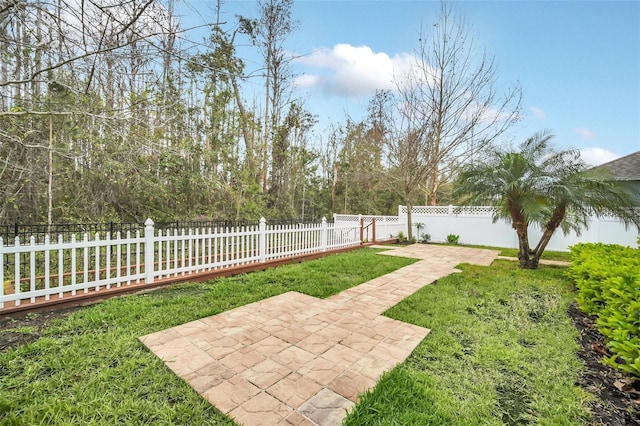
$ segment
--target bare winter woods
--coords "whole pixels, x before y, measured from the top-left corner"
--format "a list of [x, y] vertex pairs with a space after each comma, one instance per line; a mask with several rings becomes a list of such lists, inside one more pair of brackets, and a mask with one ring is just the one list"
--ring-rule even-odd
[[[268, 217], [275, 218], [317, 218], [339, 212], [381, 214], [394, 212], [398, 204], [447, 200], [447, 180], [457, 165], [497, 138], [518, 115], [519, 90], [497, 93], [492, 85], [495, 71], [492, 59], [476, 46], [465, 25], [443, 4], [437, 30], [415, 41], [416, 73], [393, 92], [378, 92], [372, 97], [364, 120], [346, 119], [319, 130], [316, 116], [296, 93], [287, 41], [305, 26], [292, 15], [292, 0], [260, 0], [253, 15], [220, 18], [225, 2], [214, 4], [200, 40], [193, 40], [175, 0], [0, 0], [0, 223], [43, 223], [77, 221], [134, 221], [205, 217], [227, 219]], [[261, 60], [249, 68], [237, 50], [240, 45], [251, 48]]]

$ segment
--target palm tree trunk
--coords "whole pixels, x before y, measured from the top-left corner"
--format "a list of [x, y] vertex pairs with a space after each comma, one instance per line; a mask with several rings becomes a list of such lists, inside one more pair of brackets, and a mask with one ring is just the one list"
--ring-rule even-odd
[[518, 237], [519, 246], [519, 250], [518, 254], [519, 264], [520, 268], [525, 269], [535, 269], [537, 265], [535, 267], [533, 264], [533, 260], [530, 256], [531, 252], [529, 245], [528, 238], [528, 231], [526, 222], [522, 223], [514, 224], [514, 228]]
[[555, 231], [560, 225], [566, 213], [566, 205], [562, 203], [555, 208], [551, 218], [545, 226], [545, 228], [540, 240], [534, 250], [534, 254], [532, 259], [533, 267], [528, 269], [536, 269], [538, 265], [539, 260]]
[[531, 257], [530, 259], [531, 252], [528, 239], [528, 223], [517, 205], [509, 200], [508, 205], [512, 221], [512, 227], [516, 232], [518, 239], [519, 249], [518, 253], [519, 265], [521, 269], [536, 269], [531, 264]]

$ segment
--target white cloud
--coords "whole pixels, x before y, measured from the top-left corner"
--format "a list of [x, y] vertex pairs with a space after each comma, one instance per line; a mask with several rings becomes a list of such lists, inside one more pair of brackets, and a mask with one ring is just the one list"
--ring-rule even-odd
[[532, 113], [536, 118], [541, 120], [546, 118], [546, 114], [545, 111], [540, 108], [533, 106], [529, 108]]
[[596, 166], [602, 164], [612, 161], [620, 157], [620, 155], [605, 149], [597, 147], [591, 147], [580, 150], [582, 160], [586, 163], [592, 166]]
[[295, 83], [300, 87], [309, 88], [316, 88], [328, 93], [351, 97], [369, 96], [377, 90], [396, 90], [396, 81], [407, 75], [415, 62], [415, 57], [405, 53], [395, 55], [391, 57], [383, 52], [377, 53], [367, 46], [353, 46], [349, 44], [339, 44], [330, 49], [319, 49], [306, 56], [298, 58], [295, 62], [312, 68], [311, 72], [297, 79]]
[[322, 85], [324, 80], [321, 76], [304, 74], [303, 75], [297, 76], [294, 83], [296, 87], [303, 88], [308, 88], [316, 86]]
[[592, 139], [596, 138], [597, 135], [592, 131], [588, 129], [584, 128], [578, 128], [574, 130], [583, 138], [586, 139]]

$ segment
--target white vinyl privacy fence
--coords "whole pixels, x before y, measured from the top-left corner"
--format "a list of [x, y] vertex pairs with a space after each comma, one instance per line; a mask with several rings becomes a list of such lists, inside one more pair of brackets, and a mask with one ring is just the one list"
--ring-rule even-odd
[[363, 241], [384, 241], [397, 238], [399, 232], [406, 233], [406, 220], [400, 217], [396, 216], [368, 215], [356, 215], [334, 214], [334, 223], [343, 225], [352, 224], [362, 224], [363, 234]]
[[[460, 244], [483, 245], [510, 248], [518, 248], [517, 236], [509, 223], [503, 221], [493, 222], [494, 207], [488, 206], [413, 206], [412, 211], [413, 233], [415, 237], [419, 239], [419, 234], [430, 234], [432, 242], [445, 242], [449, 234], [458, 235]], [[637, 247], [638, 229], [634, 226], [627, 228], [616, 218], [612, 217], [598, 218], [594, 217], [589, 220], [589, 229], [584, 229], [580, 236], [572, 232], [565, 236], [561, 230], [557, 230], [547, 247], [548, 250], [568, 251], [569, 247], [577, 243], [594, 242], [617, 244], [633, 247]], [[381, 223], [389, 223], [387, 230], [396, 237], [400, 231], [407, 236], [407, 206], [398, 206], [398, 216], [376, 216], [377, 229], [381, 229]], [[348, 223], [348, 220], [357, 220], [361, 217], [366, 218], [371, 216], [345, 215], [335, 215], [335, 224]], [[529, 233], [530, 244], [535, 245], [543, 233], [539, 228], [532, 226]], [[415, 226], [420, 223], [424, 225], [421, 230]]]
[[224, 228], [155, 230], [153, 220], [147, 219], [143, 233], [138, 232], [105, 236], [84, 234], [81, 240], [72, 235], [66, 242], [61, 235], [53, 240], [46, 236], [43, 244], [38, 244], [33, 236], [26, 242], [17, 237], [12, 241], [0, 241], [0, 309], [6, 306], [19, 306], [22, 302], [35, 303], [38, 298], [64, 297], [134, 284], [152, 283], [156, 280], [179, 277], [222, 269], [356, 246], [361, 244], [361, 227], [359, 222], [328, 223], [324, 218], [321, 223], [289, 225], [267, 225], [264, 217], [258, 225]]

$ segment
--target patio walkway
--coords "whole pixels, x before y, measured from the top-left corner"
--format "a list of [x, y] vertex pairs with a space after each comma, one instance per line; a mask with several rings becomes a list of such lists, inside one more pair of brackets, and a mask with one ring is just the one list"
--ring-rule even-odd
[[454, 272], [454, 266], [462, 262], [489, 265], [497, 255], [498, 251], [458, 247], [447, 247], [416, 244], [387, 251], [380, 254], [422, 259], [415, 263], [342, 292], [327, 299], [321, 299], [294, 292], [290, 292], [142, 337], [141, 341], [171, 369], [218, 409], [244, 426], [269, 425], [310, 425], [331, 426], [340, 424], [361, 393], [374, 387], [381, 375], [405, 359], [428, 333], [428, 329], [381, 316], [384, 311], [433, 281]]

